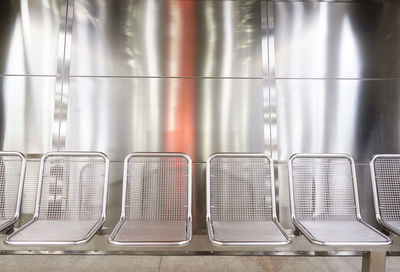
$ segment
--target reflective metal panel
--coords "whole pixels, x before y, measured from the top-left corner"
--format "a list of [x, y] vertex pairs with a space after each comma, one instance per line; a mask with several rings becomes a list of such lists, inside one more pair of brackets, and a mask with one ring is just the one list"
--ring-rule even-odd
[[278, 155], [280, 160], [287, 160], [292, 153], [345, 153], [354, 157], [357, 162], [368, 162], [374, 153], [400, 153], [400, 130], [398, 125], [400, 121], [400, 80], [276, 80], [277, 95], [278, 137]]
[[71, 75], [153, 76], [193, 76], [216, 77], [262, 77], [261, 50], [261, 21], [260, 2], [256, 0], [246, 1], [189, 1], [170, 0], [166, 1], [152, 0], [122, 0], [114, 1], [92, 0], [75, 0], [72, 40], [71, 67]]
[[93, 78], [75, 77], [70, 79], [68, 103], [66, 137], [66, 150], [93, 150], [105, 152], [111, 160], [117, 160], [122, 161], [126, 155], [132, 152], [182, 152], [190, 155], [193, 161], [204, 162], [213, 152], [263, 152], [263, 102], [262, 79], [202, 79], [180, 78]]
[[36, 159], [28, 159], [26, 163], [25, 176], [24, 182], [22, 202], [20, 211], [21, 215], [19, 222], [19, 226], [23, 225], [30, 221], [33, 217], [34, 210], [35, 206], [38, 178], [39, 178], [40, 158]]
[[289, 186], [289, 181], [288, 164], [287, 162], [280, 162], [274, 164], [276, 171], [277, 175], [275, 175], [275, 184], [279, 186], [279, 190], [276, 197], [279, 221], [285, 229], [293, 229], [295, 228], [291, 221], [290, 210]]
[[390, 78], [400, 76], [400, 58], [398, 52], [400, 45], [400, 4], [391, 3], [386, 4], [370, 3], [298, 3], [274, 3], [275, 35], [275, 52], [276, 78]]
[[57, 56], [61, 11], [61, 5], [67, 0], [6, 0], [0, 2], [0, 15], [1, 19], [0, 36], [1, 41], [0, 46], [0, 74], [55, 75], [57, 70]]
[[206, 217], [206, 163], [194, 163], [192, 166], [192, 206], [193, 220], [192, 225], [193, 223], [192, 229], [193, 235], [198, 235], [207, 234]]
[[107, 229], [111, 232], [117, 223], [121, 213], [122, 186], [123, 172], [123, 162], [110, 162], [109, 170], [108, 193], [106, 217], [106, 221], [103, 226], [103, 228]]
[[0, 150], [16, 150], [25, 153], [32, 154], [39, 154], [44, 153], [50, 150], [51, 142], [54, 105], [54, 99], [55, 77], [36, 77], [14, 76], [2, 76], [0, 79]]
[[358, 186], [359, 199], [361, 215], [362, 219], [376, 228], [383, 229], [378, 223], [375, 216], [375, 212], [372, 191], [370, 171], [368, 164], [357, 164], [356, 166]]

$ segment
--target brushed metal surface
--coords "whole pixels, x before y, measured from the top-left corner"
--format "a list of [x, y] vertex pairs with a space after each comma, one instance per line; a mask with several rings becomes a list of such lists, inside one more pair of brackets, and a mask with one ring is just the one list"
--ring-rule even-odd
[[[11, 31], [17, 27], [4, 27], [0, 34], [3, 39], [1, 47], [0, 73], [35, 74], [56, 74], [56, 60], [52, 61], [53, 56], [65, 59], [60, 70], [64, 81], [60, 93], [59, 118], [48, 122], [59, 122], [60, 149], [99, 149], [108, 153], [113, 160], [119, 160], [132, 151], [182, 151], [191, 155], [194, 161], [201, 162], [214, 152], [262, 152], [271, 149], [274, 159], [286, 160], [291, 153], [315, 150], [346, 152], [365, 163], [372, 152], [399, 152], [399, 130], [395, 127], [399, 120], [397, 81], [354, 81], [337, 80], [303, 81], [275, 85], [275, 77], [359, 78], [372, 77], [400, 77], [398, 4], [268, 2], [268, 19], [260, 9], [267, 1], [144, 1], [97, 1], [69, 0], [76, 13], [66, 17], [66, 24], [73, 28], [73, 37], [64, 39], [66, 51], [47, 46], [50, 28], [35, 32], [35, 42], [24, 35], [25, 52], [21, 55], [21, 43], [10, 51], [10, 37], [23, 37]], [[19, 77], [6, 86], [25, 86], [23, 93], [41, 93], [29, 98], [24, 109], [31, 109], [21, 119], [16, 90], [8, 107], [1, 106], [1, 116], [13, 125], [6, 131], [4, 122], [0, 122], [1, 135], [18, 142], [14, 147], [24, 152], [45, 153], [43, 142], [51, 142], [46, 119], [52, 119], [53, 104], [43, 102], [52, 97], [54, 88], [25, 82], [25, 77]], [[249, 248], [247, 252], [236, 249], [219, 249], [210, 245], [207, 236], [195, 236], [190, 246], [182, 249], [182, 254], [197, 254], [215, 250], [222, 254], [325, 254], [338, 254], [325, 248], [310, 246], [303, 236], [295, 237], [295, 244], [287, 250], [264, 252], [257, 248]], [[90, 245], [76, 249], [66, 247], [50, 251], [2, 247], [2, 253], [28, 253], [144, 254], [139, 250], [112, 248], [106, 242], [107, 236], [97, 236]], [[204, 163], [195, 163], [193, 167], [193, 234], [205, 234]], [[120, 215], [122, 174], [122, 162], [111, 162], [110, 185], [105, 233], [109, 233]], [[288, 167], [283, 163], [276, 166], [280, 174], [276, 182], [279, 186], [277, 201], [285, 227], [291, 228], [284, 173]], [[371, 202], [368, 168], [358, 166], [361, 211], [363, 218], [370, 217]], [[79, 76], [188, 77], [251, 77], [264, 78], [247, 80], [163, 78], [72, 78], [72, 91], [68, 94], [69, 61], [71, 57], [71, 74]], [[29, 219], [34, 200], [36, 163], [28, 161], [30, 186], [24, 190], [23, 221]], [[32, 29], [51, 21], [57, 36], [64, 33], [57, 18], [32, 15], [28, 26]], [[2, 25], [11, 26], [18, 15], [1, 2]], [[20, 2], [42, 6], [39, 12], [47, 12], [49, 7], [66, 1], [29, 0]], [[155, 248], [152, 253], [171, 254], [171, 250]], [[18, 61], [24, 53], [28, 65]], [[399, 241], [390, 250], [399, 251]], [[35, 10], [29, 8], [28, 13], [37, 14]], [[16, 87], [7, 87], [6, 94]], [[269, 139], [265, 137], [269, 130], [272, 135]], [[38, 134], [47, 136], [31, 139]]]
[[0, 74], [37, 75], [55, 75], [57, 71], [58, 43], [60, 33], [59, 32], [61, 13], [61, 5], [67, 0], [6, 0], [0, 2], [0, 15], [1, 19], [0, 36]]
[[21, 206], [20, 211], [21, 215], [18, 224], [19, 227], [29, 222], [33, 217], [36, 199], [37, 187], [39, 175], [40, 165], [40, 159], [28, 159], [26, 163], [25, 176], [24, 181], [23, 194]]
[[41, 154], [49, 151], [51, 147], [52, 127], [54, 107], [54, 99], [55, 77], [40, 77], [18, 76], [0, 76], [0, 150], [17, 150], [26, 154]]
[[391, 78], [400, 76], [400, 58], [397, 52], [400, 45], [400, 3], [390, 3], [385, 4], [379, 3], [295, 3], [281, 2], [274, 4], [275, 61], [276, 65], [275, 69], [277, 78]]
[[[264, 116], [269, 115], [269, 120], [264, 122], [264, 124], [267, 129], [266, 136], [269, 130], [270, 134], [269, 137], [265, 137], [266, 145], [266, 150], [269, 146], [269, 151], [272, 159], [277, 158], [277, 116], [277, 105], [275, 81], [276, 74], [275, 69], [275, 50], [274, 27], [274, 7], [272, 2], [266, 2], [266, 15], [263, 13], [262, 23], [263, 21], [263, 29], [267, 33], [263, 32], [263, 43], [264, 45], [262, 55], [267, 57], [266, 63], [268, 64], [263, 67], [264, 91], [264, 102], [265, 100]], [[279, 188], [275, 191], [278, 192]], [[264, 8], [265, 4], [262, 5]], [[266, 24], [266, 30], [265, 27], [265, 22]]]
[[375, 212], [373, 199], [373, 195], [371, 183], [371, 178], [370, 169], [368, 164], [357, 164], [356, 167], [357, 180], [358, 184], [359, 199], [361, 216], [365, 222], [382, 231], [383, 229], [381, 225], [377, 221], [375, 216]]
[[357, 163], [368, 163], [373, 154], [382, 153], [400, 153], [400, 131], [397, 125], [400, 121], [400, 80], [316, 80], [278, 79], [276, 83], [277, 90], [278, 146], [279, 160], [287, 160], [290, 155], [296, 153], [345, 153], [353, 157]]
[[122, 186], [123, 181], [123, 162], [110, 162], [109, 169], [108, 193], [107, 206], [106, 215], [107, 213], [106, 221], [102, 228], [110, 231], [114, 228], [118, 221], [121, 213]]
[[171, 0], [167, 1], [149, 0], [122, 0], [114, 1], [92, 0], [75, 0], [72, 36], [71, 67], [71, 75], [90, 76], [170, 76], [233, 77], [262, 77], [261, 48], [261, 23], [260, 2], [256, 0], [246, 1], [187, 1]]
[[61, 17], [61, 21], [59, 33], [59, 41], [57, 65], [57, 76], [55, 92], [55, 108], [53, 125], [53, 129], [52, 150], [59, 150], [59, 147], [65, 145], [64, 141], [65, 138], [59, 136], [65, 135], [66, 105], [67, 100], [63, 102], [63, 97], [68, 97], [68, 89], [70, 65], [71, 41], [72, 25], [74, 10], [74, 0], [67, 0], [62, 4], [61, 9], [62, 14]]
[[181, 78], [112, 78], [74, 77], [70, 79], [66, 128], [66, 150], [93, 150], [105, 152], [111, 160], [122, 161], [130, 152], [182, 152], [189, 155], [196, 162], [205, 162], [210, 155], [217, 152], [255, 152], [262, 153], [264, 148], [263, 127], [263, 96], [261, 79], [203, 79]]
[[279, 162], [274, 165], [276, 169], [275, 182], [278, 186], [279, 190], [276, 195], [277, 206], [277, 210], [279, 215], [278, 217], [279, 221], [283, 227], [283, 228], [288, 229], [293, 229], [295, 228], [291, 220], [290, 211], [289, 183], [288, 162]]
[[193, 163], [192, 166], [192, 217], [193, 215], [192, 224], [192, 229], [193, 235], [207, 235], [206, 214], [206, 163]]

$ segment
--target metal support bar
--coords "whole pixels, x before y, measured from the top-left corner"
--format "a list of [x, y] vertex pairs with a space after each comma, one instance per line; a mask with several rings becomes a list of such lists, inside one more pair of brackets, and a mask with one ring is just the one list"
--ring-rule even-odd
[[363, 253], [362, 266], [362, 272], [383, 272], [385, 271], [386, 261], [386, 252], [365, 252]]

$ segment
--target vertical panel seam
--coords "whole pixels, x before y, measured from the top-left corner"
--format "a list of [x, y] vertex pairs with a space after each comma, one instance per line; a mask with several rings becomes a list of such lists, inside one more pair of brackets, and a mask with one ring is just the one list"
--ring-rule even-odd
[[68, 107], [69, 85], [70, 65], [71, 55], [72, 35], [72, 31], [74, 15], [74, 0], [68, 0], [66, 25], [65, 34], [65, 39], [63, 60], [62, 79], [63, 77], [62, 85], [63, 83], [60, 109], [59, 132], [58, 136], [59, 150], [65, 150], [66, 140], [66, 131], [67, 113]]
[[264, 129], [263, 127], [264, 135], [264, 152], [268, 152], [272, 156], [271, 137], [271, 125], [270, 102], [270, 96], [268, 82], [269, 69], [268, 64], [268, 42], [267, 9], [267, 4], [265, 1], [261, 1], [260, 6], [261, 4], [261, 34], [262, 52], [261, 50], [262, 58], [262, 75], [263, 83], [262, 81], [263, 101], [263, 117], [264, 123], [263, 121]]
[[53, 133], [51, 146], [51, 150], [59, 150], [59, 137], [61, 117], [61, 109], [63, 86], [63, 73], [65, 49], [66, 31], [66, 27], [68, 16], [68, 0], [66, 0], [61, 3], [60, 14], [59, 40], [57, 56], [56, 80], [54, 102], [53, 127]]

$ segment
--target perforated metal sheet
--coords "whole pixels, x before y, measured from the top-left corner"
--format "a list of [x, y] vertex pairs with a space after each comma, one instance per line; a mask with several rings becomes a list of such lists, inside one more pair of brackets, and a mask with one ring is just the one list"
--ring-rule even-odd
[[25, 178], [24, 177], [23, 195], [21, 209], [21, 214], [29, 215], [29, 219], [31, 219], [33, 214], [34, 214], [38, 183], [39, 178], [40, 166], [40, 159], [27, 159], [26, 163]]
[[283, 241], [288, 241], [286, 237], [273, 221], [214, 221], [213, 224], [213, 239], [222, 243], [226, 243], [227, 246], [231, 243], [236, 243], [238, 244], [245, 243], [258, 242], [256, 243], [268, 242], [272, 244], [275, 243], [279, 244]]
[[77, 155], [73, 156], [58, 155], [51, 155], [46, 158], [44, 162], [44, 169], [42, 177], [42, 182], [39, 209], [39, 219], [52, 220], [82, 220], [99, 219], [102, 214], [104, 189], [105, 169], [105, 159], [101, 156], [97, 156]]
[[[51, 242], [58, 243], [78, 243], [92, 235], [101, 225], [105, 218], [105, 197], [107, 188], [108, 160], [103, 154], [95, 153], [49, 153], [42, 158], [40, 178], [38, 186], [39, 192], [36, 203], [34, 220], [21, 228], [19, 231], [7, 238], [10, 243], [29, 244], [39, 244]], [[77, 239], [77, 228], [82, 235]], [[41, 226], [46, 226], [41, 232]], [[50, 235], [53, 233], [57, 233], [57, 235]]]
[[357, 242], [362, 243], [369, 243], [367, 242], [378, 243], [386, 240], [383, 237], [374, 231], [369, 227], [359, 221], [351, 221], [348, 220], [344, 221], [302, 221], [301, 223], [313, 236], [316, 240], [323, 241], [327, 243], [334, 243], [338, 241], [346, 243], [353, 243]]
[[400, 155], [376, 155], [372, 161], [373, 173], [373, 180], [376, 190], [376, 195], [378, 207], [377, 211], [382, 221], [387, 224], [393, 227], [396, 232], [400, 234], [400, 163]]
[[215, 154], [208, 160], [207, 171], [208, 200], [207, 202], [209, 235], [211, 240], [220, 245], [228, 245], [234, 243], [238, 245], [247, 243], [252, 244], [284, 243], [289, 242], [288, 237], [282, 230], [274, 220], [275, 204], [271, 181], [273, 178], [272, 161], [266, 155], [242, 154]]
[[236, 157], [220, 155], [213, 157], [210, 161], [210, 210], [212, 221], [245, 221], [268, 220], [272, 220], [271, 179], [270, 164], [268, 159], [264, 156], [254, 157]]
[[162, 220], [125, 220], [120, 229], [116, 235], [115, 240], [121, 242], [128, 242], [135, 241], [139, 243], [154, 242], [165, 242], [167, 243], [173, 241], [183, 241], [187, 239], [187, 222], [182, 220], [168, 220], [170, 221]]
[[30, 242], [34, 243], [39, 241], [44, 244], [49, 243], [53, 243], [56, 241], [79, 241], [90, 233], [98, 221], [96, 220], [37, 220], [32, 223], [22, 231], [17, 234], [12, 241], [17, 242]]
[[25, 160], [21, 154], [12, 152], [0, 152], [0, 231], [9, 226], [17, 220], [19, 213], [19, 209], [21, 198], [21, 194], [20, 190], [22, 189], [23, 177], [25, 164]]
[[356, 220], [356, 206], [353, 187], [353, 177], [351, 163], [346, 157], [316, 157], [296, 157], [292, 162], [292, 171], [295, 211], [297, 220]]
[[[128, 244], [145, 243], [164, 243], [179, 244], [188, 241], [191, 237], [191, 207], [191, 160], [186, 156], [181, 154], [167, 153], [160, 153], [142, 154], [141, 153], [129, 155], [125, 161], [124, 194], [123, 212], [120, 223], [116, 227], [110, 237], [110, 241], [114, 243], [122, 243]], [[175, 229], [170, 229], [172, 225]]]
[[317, 155], [301, 155], [293, 155], [289, 162], [290, 174], [290, 182], [292, 213], [294, 219], [294, 223], [304, 234], [309, 239], [317, 244], [332, 245], [385, 245], [390, 244], [391, 240], [373, 228], [361, 221], [358, 206], [356, 179], [355, 175], [354, 164], [350, 157], [343, 155], [329, 155], [325, 154]]

